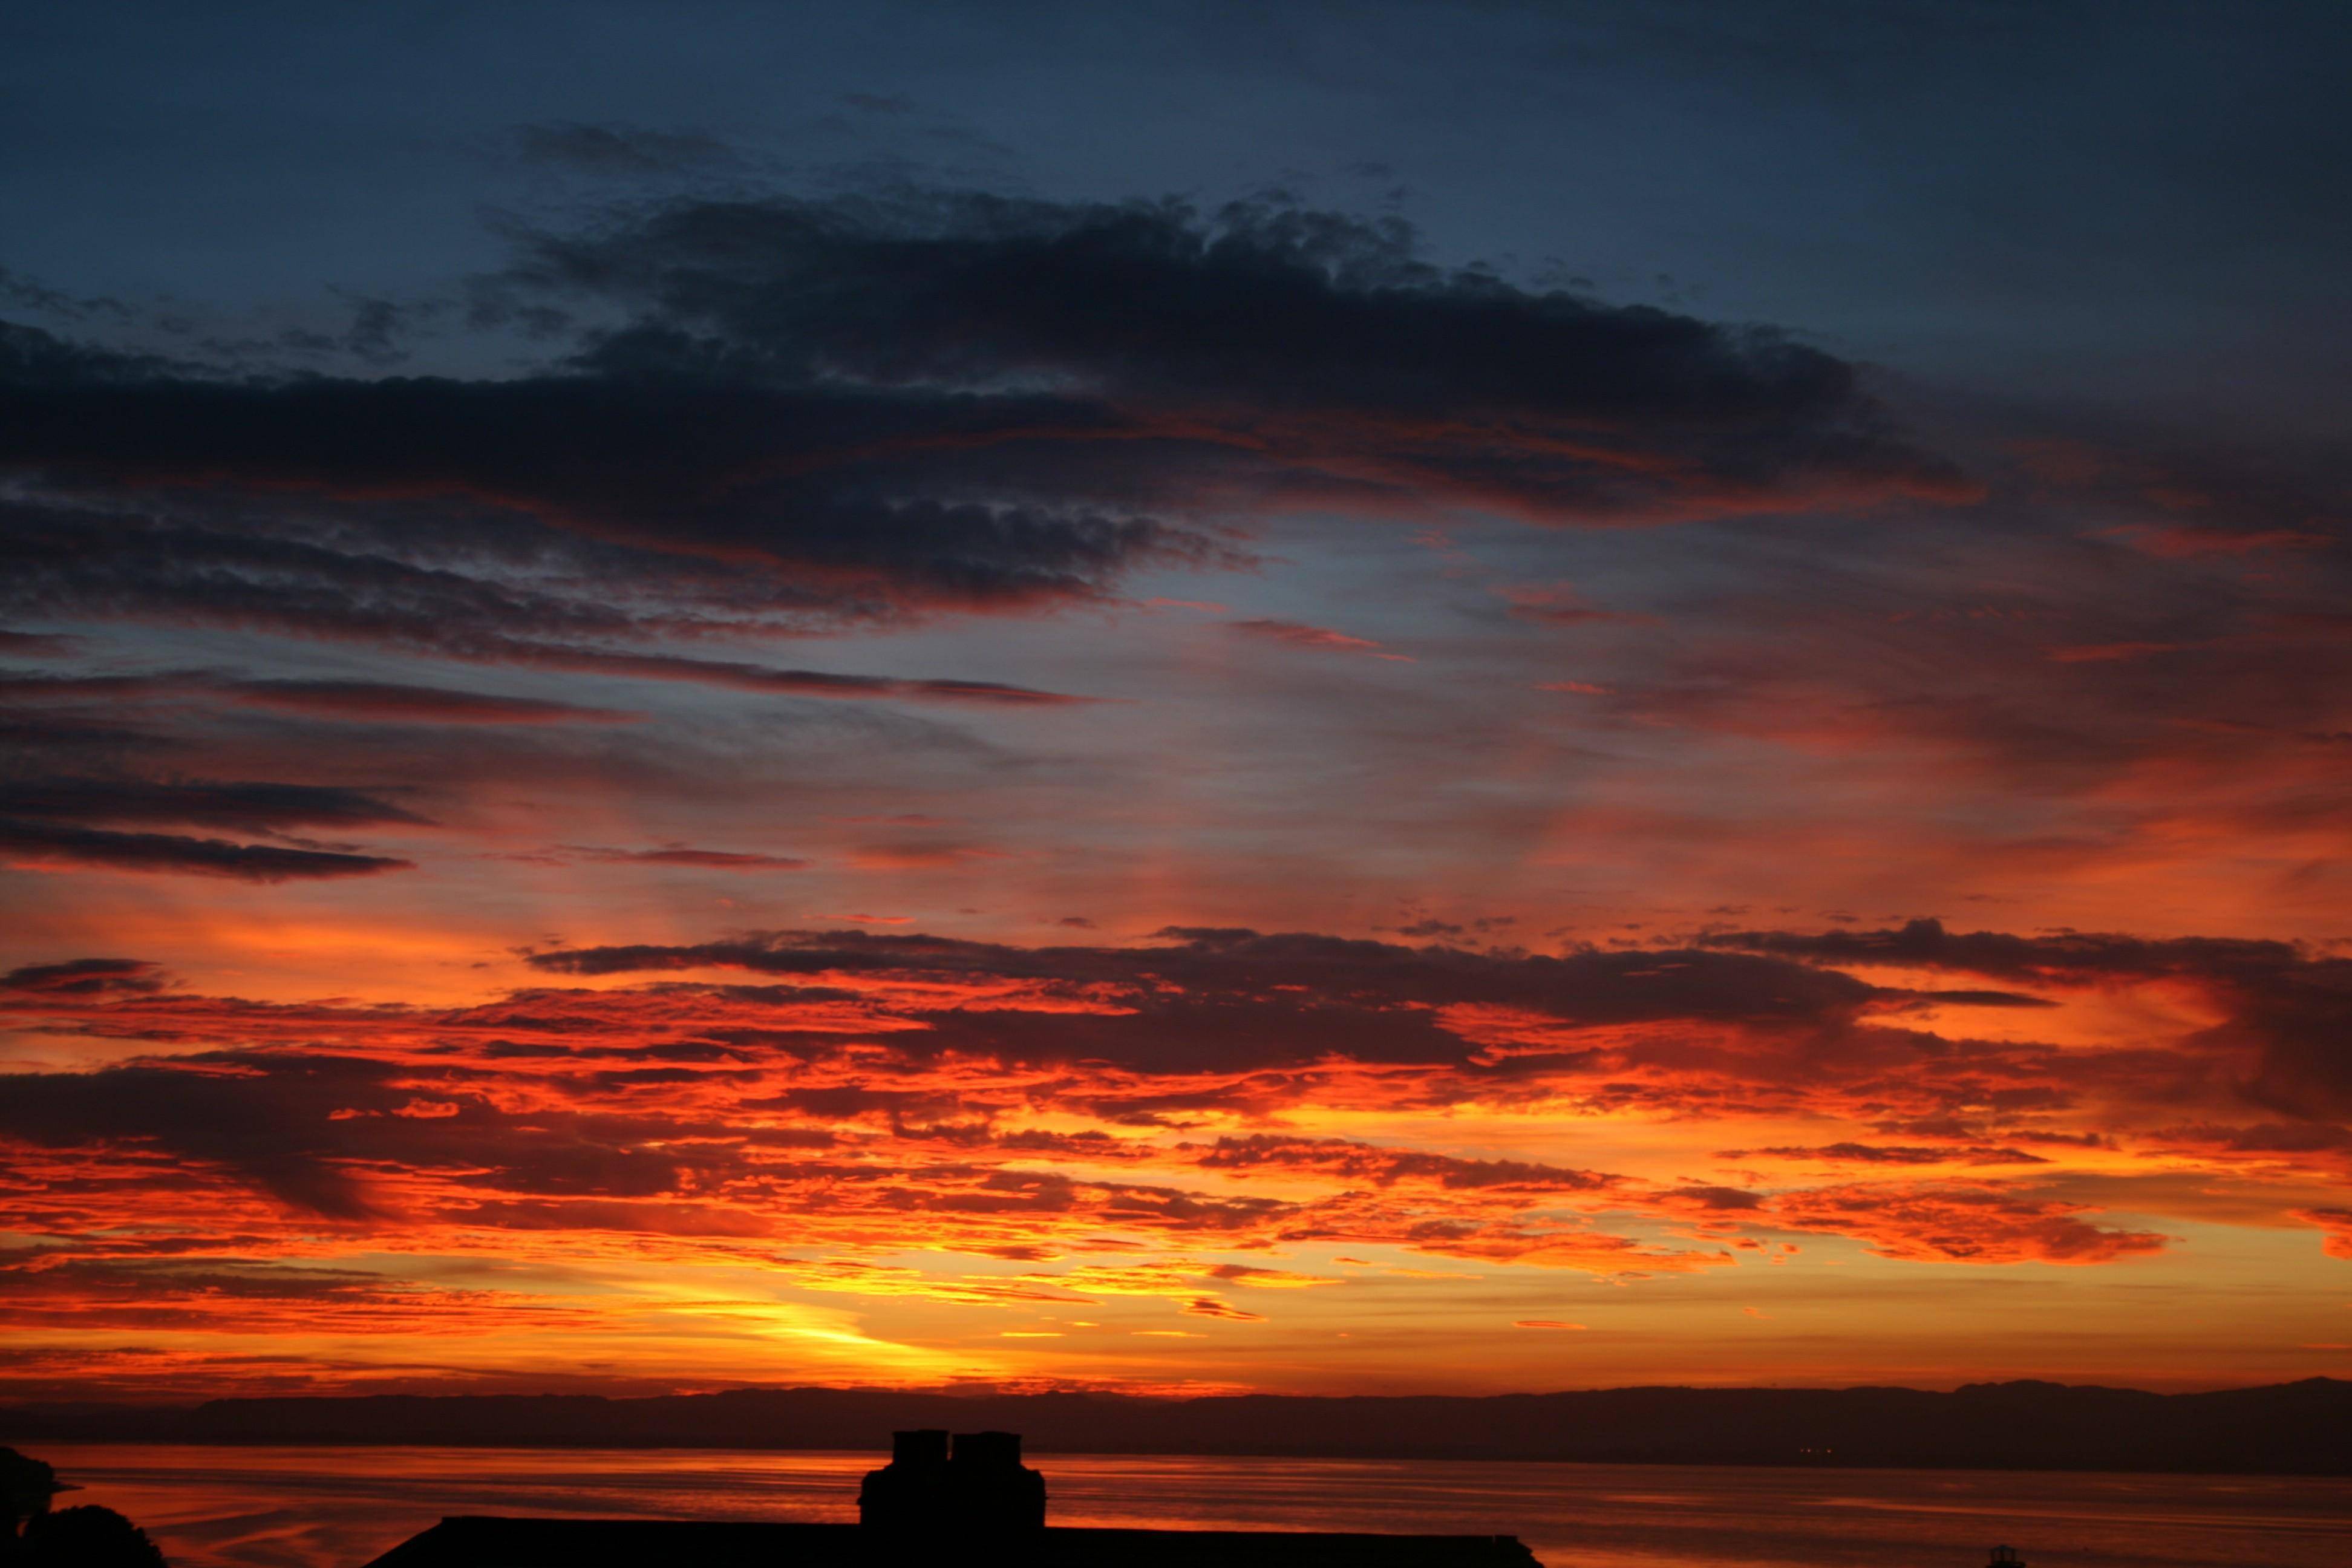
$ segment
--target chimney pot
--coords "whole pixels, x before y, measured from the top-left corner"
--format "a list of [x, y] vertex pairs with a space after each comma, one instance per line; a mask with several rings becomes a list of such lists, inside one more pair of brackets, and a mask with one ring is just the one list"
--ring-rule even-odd
[[894, 1464], [915, 1466], [940, 1465], [948, 1462], [950, 1448], [950, 1434], [944, 1429], [919, 1429], [894, 1432], [892, 1456]]
[[956, 1435], [954, 1441], [955, 1462], [993, 1468], [1018, 1468], [1021, 1465], [1021, 1438], [1018, 1434], [1001, 1431], [986, 1431]]

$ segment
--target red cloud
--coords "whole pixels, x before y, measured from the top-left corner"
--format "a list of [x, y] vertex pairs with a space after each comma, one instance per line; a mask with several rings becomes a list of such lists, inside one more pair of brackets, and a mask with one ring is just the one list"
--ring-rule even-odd
[[2097, 1264], [2161, 1250], [2168, 1238], [2156, 1233], [2100, 1228], [2081, 1218], [2089, 1206], [2032, 1196], [1984, 1184], [1876, 1184], [1780, 1194], [1772, 1204], [1774, 1221], [1790, 1228], [1829, 1232], [1860, 1238], [1880, 1257], [1921, 1262]]
[[634, 850], [605, 847], [562, 846], [562, 852], [605, 863], [660, 865], [736, 871], [793, 870], [806, 868], [811, 863], [803, 858], [740, 851], [726, 851], [673, 844], [650, 849]]
[[[830, 1296], [916, 1295], [958, 1306], [1149, 1296], [1243, 1322], [1222, 1292], [1328, 1286], [1301, 1251], [1397, 1252], [1624, 1280], [1733, 1268], [1796, 1233], [1847, 1237], [1892, 1264], [2114, 1266], [2165, 1248], [2161, 1232], [2104, 1220], [2082, 1183], [2132, 1160], [2198, 1161], [2201, 1188], [2249, 1173], [2248, 1221], [2288, 1218], [2262, 1191], [2281, 1162], [2337, 1159], [2352, 1135], [2315, 1121], [2226, 1120], [2246, 1048], [2229, 1032], [2071, 1048], [1942, 1037], [1873, 1021], [1905, 994], [1813, 966], [1841, 956], [2032, 980], [2038, 986], [2212, 984], [2254, 1019], [2300, 1016], [2313, 959], [2266, 944], [2156, 942], [1904, 930], [1726, 937], [1762, 952], [1677, 949], [1546, 957], [1218, 930], [1175, 931], [1147, 946], [1013, 947], [917, 934], [804, 931], [689, 946], [557, 950], [540, 967], [652, 977], [601, 989], [532, 988], [463, 1008], [259, 1003], [168, 988], [152, 966], [120, 958], [26, 967], [0, 978], [0, 1001], [19, 1027], [116, 1046], [117, 1060], [88, 1071], [17, 1072], [0, 1082], [0, 1136], [11, 1148], [0, 1223], [38, 1235], [55, 1277], [46, 1311], [123, 1311], [121, 1258], [186, 1259], [186, 1272], [158, 1271], [148, 1309], [184, 1321], [277, 1322], [269, 1281], [323, 1295], [325, 1311], [394, 1326], [428, 1309], [373, 1286], [268, 1272], [316, 1263], [324, 1236], [382, 1253], [755, 1265]], [[1747, 1118], [1808, 1121], [1846, 1135], [1723, 1155], [1909, 1171], [1962, 1163], [1977, 1173], [1874, 1182], [1723, 1173], [1675, 1179], [1445, 1148], [1445, 1128], [1496, 1107], [1717, 1130]], [[1425, 1131], [1381, 1142], [1302, 1133], [1283, 1120], [1350, 1110]], [[2336, 1257], [2352, 1248], [2344, 1211], [2305, 1208]], [[676, 970], [734, 968], [734, 983], [681, 982]], [[249, 1284], [180, 1292], [175, 1283], [232, 1274]], [[907, 1253], [987, 1261], [909, 1268]], [[453, 1295], [453, 1321], [490, 1307]], [[525, 1310], [596, 1314], [572, 1300]]]
[[1188, 1302], [1182, 1309], [1185, 1314], [1245, 1322], [1263, 1322], [1267, 1321], [1265, 1315], [1240, 1309], [1213, 1298], [1197, 1298]]
[[1344, 634], [1328, 628], [1278, 619], [1251, 619], [1226, 623], [1230, 629], [1244, 636], [1318, 650], [1359, 654], [1391, 661], [1412, 662], [1411, 657], [1386, 651], [1379, 642]]
[[2326, 1256], [2352, 1261], [2352, 1209], [2334, 1208], [2294, 1210], [2294, 1216], [2320, 1227], [2325, 1233], [2322, 1247]]

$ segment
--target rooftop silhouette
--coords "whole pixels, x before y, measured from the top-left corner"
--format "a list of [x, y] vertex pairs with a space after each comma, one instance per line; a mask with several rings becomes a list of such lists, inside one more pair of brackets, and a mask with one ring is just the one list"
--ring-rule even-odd
[[867, 1473], [860, 1489], [860, 1524], [449, 1517], [376, 1559], [370, 1568], [619, 1568], [691, 1562], [698, 1568], [867, 1568], [939, 1557], [1030, 1568], [1542, 1568], [1514, 1535], [1405, 1535], [1047, 1527], [1045, 1479], [1022, 1462], [1018, 1434], [919, 1429], [895, 1433], [891, 1463]]

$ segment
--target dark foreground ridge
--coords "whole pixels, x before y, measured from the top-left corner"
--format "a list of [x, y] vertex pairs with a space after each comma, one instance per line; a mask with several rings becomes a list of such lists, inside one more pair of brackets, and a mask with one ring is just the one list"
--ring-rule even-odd
[[2267, 1387], [2180, 1394], [2029, 1382], [1970, 1385], [1956, 1391], [1642, 1388], [1483, 1397], [1306, 1397], [1262, 1395], [1173, 1400], [1081, 1393], [990, 1395], [821, 1388], [746, 1389], [707, 1394], [616, 1399], [594, 1395], [405, 1395], [219, 1400], [188, 1409], [76, 1405], [0, 1407], [0, 1442], [36, 1438], [200, 1442], [856, 1449], [890, 1428], [989, 1426], [1025, 1432], [1033, 1451], [1299, 1457], [2114, 1470], [2323, 1475], [2352, 1475], [2352, 1382], [2315, 1379]]
[[375, 1560], [370, 1568], [625, 1568], [683, 1563], [703, 1568], [928, 1568], [950, 1562], [999, 1568], [1543, 1568], [1515, 1537], [1047, 1528], [1045, 1479], [1020, 1461], [1020, 1436], [1003, 1431], [963, 1434], [927, 1429], [897, 1433], [891, 1463], [864, 1478], [858, 1525], [463, 1517], [446, 1519]]

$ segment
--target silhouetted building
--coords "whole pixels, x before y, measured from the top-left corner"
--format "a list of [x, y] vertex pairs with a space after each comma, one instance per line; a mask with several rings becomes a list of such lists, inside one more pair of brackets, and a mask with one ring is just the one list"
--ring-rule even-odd
[[866, 1474], [859, 1496], [861, 1524], [780, 1523], [450, 1517], [376, 1559], [370, 1568], [954, 1568], [977, 1563], [1022, 1568], [1543, 1568], [1516, 1536], [1444, 1536], [1047, 1528], [1044, 1479], [1022, 1462], [1017, 1434], [923, 1431], [896, 1433], [891, 1463]]
[[1045, 1528], [1025, 1544], [959, 1546], [950, 1538], [920, 1544], [878, 1539], [857, 1525], [457, 1517], [445, 1520], [377, 1559], [369, 1568], [890, 1568], [910, 1562], [952, 1568], [970, 1563], [1016, 1564], [1021, 1568], [1542, 1568], [1524, 1545], [1508, 1535], [1447, 1536]]

